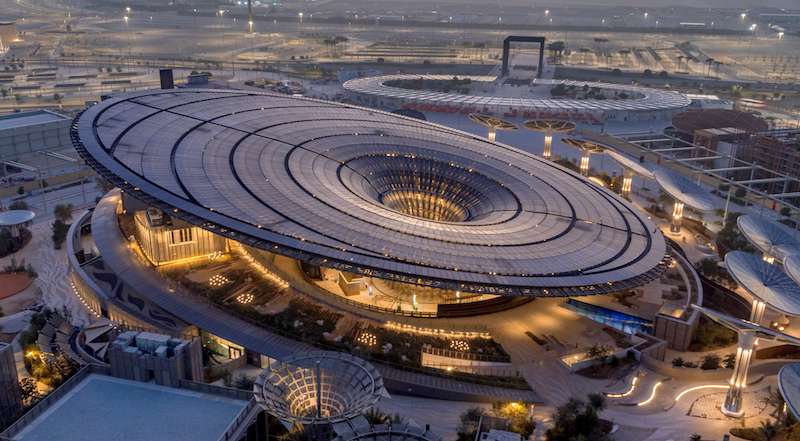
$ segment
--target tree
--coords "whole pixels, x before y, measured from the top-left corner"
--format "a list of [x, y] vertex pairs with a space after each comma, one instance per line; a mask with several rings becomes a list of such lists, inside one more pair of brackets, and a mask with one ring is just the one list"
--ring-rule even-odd
[[66, 239], [67, 234], [70, 227], [60, 219], [56, 219], [52, 225], [52, 238], [54, 245], [55, 249], [60, 249], [63, 243]]
[[54, 214], [55, 218], [60, 220], [65, 223], [72, 219], [73, 204], [68, 203], [66, 204], [59, 204], [54, 207]]
[[595, 398], [590, 397], [588, 403], [573, 397], [565, 404], [557, 408], [553, 416], [553, 426], [547, 430], [545, 437], [549, 441], [572, 441], [577, 440], [610, 441], [608, 434], [610, 427], [599, 418], [599, 413], [602, 408], [597, 406], [602, 404]]
[[485, 413], [484, 409], [480, 407], [471, 407], [459, 417], [460, 422], [457, 431], [458, 441], [470, 441], [474, 440], [478, 429], [478, 425], [481, 418]]
[[39, 392], [37, 387], [36, 380], [30, 377], [27, 377], [19, 380], [19, 386], [21, 395], [23, 402], [27, 402], [29, 404], [33, 404], [42, 398], [41, 394]]
[[720, 368], [720, 357], [715, 354], [707, 354], [703, 359], [700, 367], [704, 370], [712, 370]]

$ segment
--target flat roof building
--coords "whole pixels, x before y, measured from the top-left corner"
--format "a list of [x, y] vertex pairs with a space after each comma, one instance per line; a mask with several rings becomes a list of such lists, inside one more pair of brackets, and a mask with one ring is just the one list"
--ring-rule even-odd
[[246, 416], [256, 407], [254, 402], [243, 398], [248, 394], [243, 391], [239, 398], [213, 394], [223, 389], [210, 386], [201, 391], [174, 388], [95, 374], [81, 375], [82, 371], [77, 374], [73, 383], [66, 383], [55, 392], [59, 396], [41, 402], [2, 434], [3, 438], [18, 441], [86, 441], [109, 440], [144, 441], [212, 441], [242, 438], [229, 436], [241, 430], [240, 425], [249, 423]]

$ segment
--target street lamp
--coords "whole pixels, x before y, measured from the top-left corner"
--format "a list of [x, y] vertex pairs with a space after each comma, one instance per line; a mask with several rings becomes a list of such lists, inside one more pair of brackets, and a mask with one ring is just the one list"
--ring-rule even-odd
[[304, 16], [303, 12], [299, 12], [298, 15], [300, 24], [304, 23], [303, 22], [303, 16]]
[[649, 14], [648, 12], [644, 12], [644, 14], [643, 14], [645, 19], [647, 19]]
[[545, 12], [545, 16], [549, 16], [550, 12], [549, 9], [546, 9]]
[[129, 6], [125, 8], [127, 14], [130, 14], [131, 10], [131, 9]]
[[743, 13], [740, 14], [741, 19], [744, 20], [746, 19], [747, 15], [747, 14], [743, 12]]

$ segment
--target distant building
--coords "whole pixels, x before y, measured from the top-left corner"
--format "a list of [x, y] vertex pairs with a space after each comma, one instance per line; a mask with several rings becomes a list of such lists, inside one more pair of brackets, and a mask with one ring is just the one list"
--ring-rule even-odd
[[0, 434], [3, 440], [34, 441], [68, 440], [75, 441], [116, 440], [224, 441], [262, 441], [266, 439], [264, 413], [252, 398], [252, 392], [197, 383], [183, 383], [179, 389], [107, 376], [101, 367], [89, 366], [82, 369]]
[[749, 139], [751, 134], [739, 128], [731, 127], [725, 127], [723, 128], [713, 128], [696, 130], [694, 133], [693, 143], [697, 144], [719, 153], [724, 158], [714, 160], [713, 167], [717, 168], [734, 167], [734, 158], [738, 157], [741, 145]]
[[173, 387], [180, 387], [180, 380], [203, 381], [202, 352], [200, 340], [196, 339], [189, 341], [154, 333], [129, 331], [120, 334], [110, 346], [108, 352], [112, 376], [146, 382], [153, 381], [157, 384]]
[[18, 34], [15, 21], [0, 21], [0, 53], [3, 53], [8, 50], [12, 42], [18, 41]]
[[13, 348], [10, 344], [0, 343], [0, 421], [4, 421], [11, 418], [15, 417], [22, 407], [22, 400], [20, 392], [16, 365]]
[[[791, 176], [800, 176], [800, 129], [792, 130], [776, 130], [757, 136], [741, 150], [740, 157], [744, 160], [756, 163], [760, 166]], [[795, 192], [800, 190], [796, 185], [786, 185], [782, 182], [774, 182], [767, 185], [771, 192]]]
[[722, 99], [715, 95], [687, 94], [687, 97], [691, 99], [690, 108], [707, 109], [723, 109], [732, 110], [734, 106], [734, 102], [729, 100]]
[[69, 117], [45, 110], [29, 111], [0, 116], [0, 159], [13, 159], [25, 154], [45, 150], [54, 150], [70, 148], [72, 144], [69, 134], [69, 129], [72, 121]]
[[707, 109], [692, 109], [676, 114], [672, 119], [672, 123], [675, 129], [676, 136], [686, 141], [694, 142], [697, 131], [709, 129], [716, 129], [737, 130], [743, 132], [751, 133], [760, 132], [768, 129], [768, 123], [763, 119], [749, 113], [726, 109], [709, 108]]

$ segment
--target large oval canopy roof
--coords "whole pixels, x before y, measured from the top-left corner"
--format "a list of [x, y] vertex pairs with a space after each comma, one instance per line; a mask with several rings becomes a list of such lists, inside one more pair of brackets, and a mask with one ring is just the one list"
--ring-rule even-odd
[[744, 236], [755, 246], [765, 254], [783, 261], [787, 256], [800, 253], [800, 241], [793, 230], [778, 222], [752, 215], [742, 215], [737, 218], [737, 226]]
[[717, 202], [708, 191], [688, 178], [680, 174], [663, 168], [660, 168], [654, 172], [656, 180], [659, 184], [669, 195], [696, 210], [707, 212], [712, 211], [718, 207]]
[[253, 92], [180, 89], [151, 91], [117, 96], [89, 108], [72, 125], [76, 148], [92, 167], [130, 194], [177, 217], [236, 240], [315, 264], [372, 276], [464, 291], [509, 294], [556, 296], [604, 293], [646, 283], [662, 271], [665, 252], [664, 237], [650, 221], [625, 201], [568, 170], [530, 154], [462, 132], [397, 115], [337, 103]]
[[741, 251], [734, 251], [726, 254], [725, 259], [725, 264], [730, 274], [746, 291], [772, 307], [786, 314], [793, 315], [800, 315], [800, 287], [782, 270], [780, 265], [769, 264], [757, 255]]
[[[629, 85], [580, 81], [545, 79], [536, 79], [532, 84], [549, 87], [558, 85], [607, 89], [626, 93], [637, 97], [626, 99], [572, 99], [541, 97], [507, 97], [487, 95], [470, 95], [429, 90], [418, 90], [394, 86], [386, 83], [414, 80], [439, 81], [449, 81], [453, 79], [452, 75], [432, 75], [396, 74], [358, 78], [346, 81], [342, 87], [352, 92], [389, 98], [443, 105], [467, 105], [476, 107], [487, 106], [504, 106], [522, 110], [571, 111], [654, 111], [682, 109], [692, 103], [686, 95], [676, 92]], [[493, 76], [460, 76], [459, 78], [478, 82], [491, 83], [497, 79]]]

